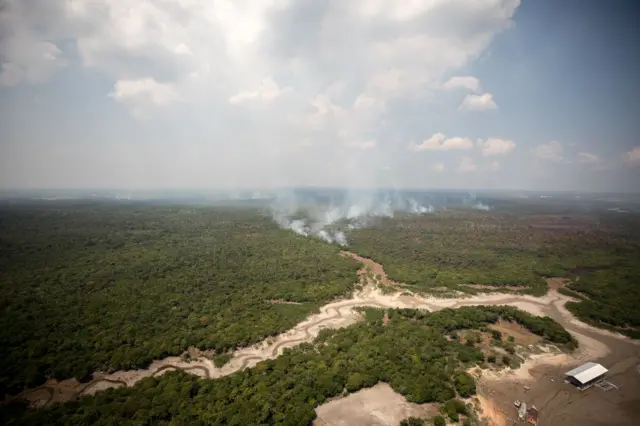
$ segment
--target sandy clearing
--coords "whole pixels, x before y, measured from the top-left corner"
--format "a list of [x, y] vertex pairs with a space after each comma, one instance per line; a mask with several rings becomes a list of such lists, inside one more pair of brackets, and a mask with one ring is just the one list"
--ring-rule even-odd
[[438, 404], [416, 404], [408, 402], [405, 397], [397, 393], [387, 383], [380, 383], [372, 387], [361, 390], [345, 397], [333, 400], [316, 408], [317, 418], [313, 425], [338, 426], [397, 426], [402, 420], [410, 416], [424, 418], [438, 415]]
[[[170, 369], [180, 369], [204, 377], [215, 379], [255, 365], [262, 361], [275, 358], [288, 348], [313, 340], [322, 328], [340, 328], [354, 324], [362, 318], [354, 307], [409, 308], [435, 311], [447, 308], [482, 305], [510, 305], [538, 316], [550, 315], [553, 309], [560, 313], [562, 325], [571, 325], [571, 331], [582, 347], [573, 357], [548, 359], [544, 361], [553, 364], [565, 363], [572, 364], [582, 359], [603, 357], [611, 351], [606, 345], [575, 330], [576, 327], [586, 331], [631, 342], [626, 337], [590, 326], [576, 319], [564, 306], [565, 302], [574, 300], [555, 291], [562, 285], [562, 280], [552, 278], [553, 288], [544, 296], [538, 298], [526, 295], [502, 294], [492, 293], [448, 299], [433, 297], [425, 297], [400, 291], [390, 294], [383, 294], [366, 274], [367, 265], [375, 274], [380, 275], [382, 283], [394, 283], [387, 278], [382, 265], [353, 253], [343, 251], [340, 255], [352, 257], [365, 265], [358, 272], [366, 286], [354, 293], [352, 298], [335, 301], [320, 308], [320, 312], [312, 315], [289, 331], [249, 347], [241, 348], [235, 351], [231, 360], [221, 368], [216, 368], [210, 359], [201, 356], [187, 362], [176, 356], [154, 361], [145, 369], [115, 372], [111, 374], [95, 373], [92, 382], [83, 384], [67, 380], [60, 382], [51, 379], [45, 386], [54, 390], [54, 397], [43, 402], [41, 398], [47, 398], [45, 393], [32, 394], [31, 399], [35, 404], [46, 405], [54, 401], [64, 401], [76, 398], [79, 394], [92, 394], [109, 387], [121, 386], [121, 382], [130, 387], [143, 378], [153, 376]], [[544, 362], [540, 359], [524, 363], [519, 374], [527, 375], [528, 370]], [[24, 397], [35, 390], [31, 389], [11, 398]], [[189, 353], [199, 353], [191, 349]]]
[[477, 398], [480, 406], [481, 412], [481, 417], [486, 418], [491, 426], [507, 426], [507, 421], [503, 413], [501, 413], [491, 400], [485, 397], [478, 395]]

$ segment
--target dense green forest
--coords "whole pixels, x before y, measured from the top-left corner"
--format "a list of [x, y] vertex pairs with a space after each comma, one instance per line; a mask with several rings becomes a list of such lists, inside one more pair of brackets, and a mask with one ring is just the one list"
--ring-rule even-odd
[[557, 344], [575, 345], [573, 339], [560, 325], [548, 318], [538, 318], [510, 307], [468, 307], [454, 310], [448, 309], [433, 313], [415, 310], [389, 310], [389, 324], [383, 325], [383, 310], [365, 308], [365, 321], [351, 327], [337, 330], [323, 330], [313, 343], [306, 343], [287, 351], [276, 359], [262, 362], [256, 366], [216, 380], [201, 379], [182, 372], [170, 372], [158, 378], [146, 378], [132, 388], [112, 389], [71, 402], [40, 410], [30, 410], [22, 405], [0, 406], [0, 422], [7, 425], [75, 424], [80, 425], [144, 425], [153, 424], [198, 425], [210, 424], [243, 425], [276, 424], [299, 426], [309, 424], [315, 416], [314, 408], [333, 397], [374, 385], [381, 381], [389, 383], [394, 389], [416, 403], [437, 402], [444, 403], [443, 410], [452, 419], [464, 414], [464, 405], [451, 400], [475, 394], [475, 382], [464, 370], [485, 360], [485, 354], [473, 345], [453, 338], [458, 330], [482, 330], [499, 319], [516, 321], [534, 332]]
[[352, 250], [383, 264], [391, 279], [412, 285], [417, 291], [432, 292], [444, 288], [470, 292], [476, 291], [462, 284], [481, 284], [499, 287], [519, 285], [524, 287], [521, 292], [542, 295], [548, 289], [542, 277], [564, 277], [574, 280], [567, 286], [587, 300], [567, 305], [581, 319], [600, 326], [607, 326], [630, 335], [637, 336], [640, 323], [637, 307], [640, 303], [640, 263], [640, 236], [637, 231], [640, 226], [640, 217], [629, 214], [620, 219], [609, 214], [589, 215], [566, 212], [562, 214], [528, 214], [526, 210], [515, 213], [504, 209], [493, 212], [481, 212], [466, 210], [456, 210], [426, 215], [408, 215], [382, 220], [370, 227], [355, 230], [348, 235]]
[[[353, 290], [358, 262], [338, 256], [338, 248], [314, 239], [307, 239], [278, 228], [269, 217], [254, 209], [131, 205], [59, 203], [19, 205], [0, 207], [0, 387], [0, 395], [40, 384], [48, 377], [89, 379], [93, 370], [128, 369], [143, 367], [152, 360], [181, 353], [190, 346], [222, 352], [240, 345], [247, 345], [289, 329], [327, 301]], [[295, 301], [301, 304], [273, 304], [272, 299]]]

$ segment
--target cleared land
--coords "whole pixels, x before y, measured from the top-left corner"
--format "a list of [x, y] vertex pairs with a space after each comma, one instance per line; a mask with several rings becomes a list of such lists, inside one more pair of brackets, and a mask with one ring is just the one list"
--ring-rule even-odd
[[438, 404], [417, 404], [409, 403], [406, 398], [395, 392], [387, 383], [381, 383], [374, 386], [324, 404], [316, 408], [317, 418], [314, 422], [314, 426], [377, 426], [398, 425], [401, 420], [410, 417], [428, 418], [439, 414]]

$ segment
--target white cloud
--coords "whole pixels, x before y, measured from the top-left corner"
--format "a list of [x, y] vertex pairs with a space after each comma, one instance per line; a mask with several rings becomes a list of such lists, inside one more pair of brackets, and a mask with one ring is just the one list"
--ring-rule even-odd
[[580, 164], [593, 165], [601, 163], [601, 158], [594, 154], [585, 152], [582, 152], [578, 154], [578, 161]]
[[[289, 168], [301, 171], [299, 176], [291, 172], [291, 182], [300, 176], [332, 179], [339, 183], [343, 177], [322, 175], [324, 164], [351, 141], [361, 141], [363, 148], [377, 139], [379, 149], [368, 150], [367, 157], [378, 152], [385, 164], [386, 135], [399, 134], [406, 128], [406, 117], [424, 113], [424, 105], [442, 94], [444, 76], [459, 76], [446, 83], [468, 90], [482, 91], [476, 78], [459, 74], [488, 49], [494, 38], [511, 26], [520, 0], [431, 0], [393, 1], [389, 0], [309, 1], [279, 0], [150, 0], [34, 1], [5, 0], [0, 15], [0, 85], [11, 86], [44, 82], [68, 63], [64, 78], [54, 82], [59, 90], [75, 78], [92, 91], [86, 102], [98, 103], [93, 92], [100, 89], [115, 108], [124, 107], [137, 116], [155, 117], [154, 111], [171, 105], [171, 115], [158, 111], [157, 119], [168, 129], [182, 129], [185, 117], [192, 123], [184, 139], [207, 141], [206, 146], [194, 146], [190, 159], [202, 162], [202, 167], [187, 170], [197, 183], [216, 179], [199, 177], [197, 172], [229, 174], [229, 169], [243, 183], [259, 173], [240, 173], [237, 168], [253, 165], [247, 158], [254, 154], [265, 175], [267, 164], [278, 172]], [[174, 153], [167, 149], [155, 155], [164, 158], [140, 172], [145, 183], [153, 173], [177, 186], [188, 173], [171, 174]], [[436, 146], [425, 145], [417, 150], [471, 150], [472, 144], [468, 138], [452, 138], [441, 140]], [[303, 166], [299, 158], [287, 155], [303, 140], [314, 141], [314, 158]], [[217, 168], [204, 163], [221, 158], [228, 159]], [[140, 158], [129, 163], [147, 163], [147, 157]], [[268, 101], [269, 107], [250, 108]], [[368, 168], [353, 166], [363, 175]], [[278, 161], [263, 161], [270, 154]], [[347, 154], [338, 161], [350, 162]], [[279, 143], [264, 143], [265, 139]]]
[[493, 95], [490, 93], [485, 93], [481, 95], [471, 94], [466, 95], [462, 103], [457, 109], [467, 111], [479, 111], [486, 110], [497, 109], [497, 104], [493, 100]]
[[144, 116], [149, 107], [158, 107], [167, 106], [173, 103], [180, 101], [180, 96], [174, 87], [170, 84], [164, 84], [156, 82], [153, 78], [144, 78], [136, 80], [119, 80], [115, 83], [113, 92], [108, 95], [117, 101], [129, 104], [133, 112], [137, 116]]
[[63, 58], [61, 50], [54, 44], [44, 41], [34, 40], [30, 34], [13, 35], [5, 40], [0, 40], [0, 56], [3, 60], [0, 71], [0, 87], [8, 87], [15, 86], [21, 83], [36, 84], [43, 82], [56, 72], [67, 65], [67, 61]]
[[633, 166], [640, 166], [640, 146], [633, 148], [625, 154], [625, 161], [629, 164]]
[[347, 145], [350, 147], [363, 150], [366, 150], [374, 148], [377, 146], [377, 142], [374, 140], [364, 140], [366, 141], [361, 141], [350, 143]]
[[464, 157], [460, 162], [458, 170], [463, 173], [468, 173], [476, 171], [478, 167], [472, 157]]
[[557, 141], [552, 141], [546, 144], [541, 144], [535, 147], [532, 151], [533, 155], [537, 158], [541, 160], [556, 162], [559, 162], [563, 160], [563, 147], [561, 143]]
[[291, 88], [285, 88], [281, 89], [275, 81], [271, 78], [266, 78], [260, 83], [260, 87], [256, 90], [244, 90], [230, 97], [228, 101], [232, 104], [240, 104], [255, 101], [261, 101], [268, 102], [274, 100], [283, 94], [291, 90]]
[[463, 150], [468, 150], [473, 148], [473, 142], [470, 138], [458, 137], [446, 138], [444, 134], [440, 133], [436, 133], [424, 141], [420, 144], [413, 144], [408, 148], [413, 151], [425, 151], [429, 150], [434, 151]]
[[434, 165], [432, 167], [434, 171], [441, 172], [445, 170], [445, 165], [442, 163], [438, 163]]
[[493, 161], [485, 166], [484, 169], [490, 171], [496, 171], [500, 169], [500, 165], [498, 161]]
[[454, 76], [449, 79], [443, 86], [444, 89], [451, 90], [460, 88], [464, 88], [471, 91], [476, 92], [480, 90], [480, 81], [476, 77], [470, 76]]
[[489, 138], [485, 141], [480, 143], [481, 148], [483, 156], [493, 156], [504, 155], [509, 153], [515, 149], [516, 145], [513, 141], [496, 138]]

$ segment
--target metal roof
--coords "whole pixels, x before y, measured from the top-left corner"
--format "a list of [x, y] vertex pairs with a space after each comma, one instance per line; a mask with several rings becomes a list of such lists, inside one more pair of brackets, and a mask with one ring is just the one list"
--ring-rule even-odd
[[571, 377], [572, 377], [581, 383], [584, 384], [606, 373], [608, 370], [600, 364], [591, 362], [588, 362], [564, 374]]

